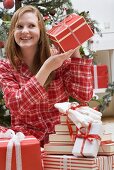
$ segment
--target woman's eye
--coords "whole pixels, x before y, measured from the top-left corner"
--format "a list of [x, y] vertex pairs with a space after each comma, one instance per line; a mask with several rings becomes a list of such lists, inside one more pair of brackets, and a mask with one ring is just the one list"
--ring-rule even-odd
[[35, 26], [36, 25], [33, 24], [29, 25], [29, 28], [34, 28]]
[[17, 25], [18, 30], [19, 29], [22, 29], [24, 27], [21, 25]]

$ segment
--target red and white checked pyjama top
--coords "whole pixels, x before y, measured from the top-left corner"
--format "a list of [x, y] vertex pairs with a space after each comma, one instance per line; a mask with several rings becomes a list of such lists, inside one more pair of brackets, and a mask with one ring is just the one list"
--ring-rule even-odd
[[55, 103], [68, 101], [69, 96], [71, 96], [84, 102], [90, 100], [92, 96], [93, 92], [93, 86], [91, 70], [92, 63], [92, 59], [73, 58], [64, 62], [64, 63], [60, 68], [55, 71], [55, 77], [49, 86], [47, 92], [44, 87], [42, 87], [38, 81], [28, 68], [28, 66], [23, 63], [19, 64], [17, 71], [12, 67], [8, 60], [0, 60], [0, 86], [4, 94], [4, 97], [7, 108], [9, 108], [11, 116], [11, 128], [16, 131], [20, 131], [27, 135], [33, 135], [41, 141], [44, 139], [47, 134], [54, 132], [54, 126], [59, 123], [59, 117], [60, 113], [54, 106]]

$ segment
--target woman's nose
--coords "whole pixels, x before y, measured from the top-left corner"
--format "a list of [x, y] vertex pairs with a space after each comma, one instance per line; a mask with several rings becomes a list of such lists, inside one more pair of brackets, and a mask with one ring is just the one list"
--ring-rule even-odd
[[29, 31], [29, 29], [25, 26], [24, 28], [23, 26], [22, 32], [24, 33], [28, 33]]

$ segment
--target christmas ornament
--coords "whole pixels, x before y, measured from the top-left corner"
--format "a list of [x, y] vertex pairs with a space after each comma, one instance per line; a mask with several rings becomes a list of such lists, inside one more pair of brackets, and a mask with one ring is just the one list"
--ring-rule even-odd
[[13, 8], [14, 4], [14, 0], [4, 0], [3, 3], [4, 8], [9, 9]]
[[54, 9], [52, 10], [48, 13], [52, 16], [54, 16], [56, 14], [56, 10]]
[[93, 44], [95, 42], [91, 39], [89, 40], [88, 40], [90, 44]]
[[51, 18], [47, 15], [43, 17], [43, 20], [46, 21], [50, 19]]
[[0, 41], [0, 48], [4, 48], [4, 42], [2, 41]]

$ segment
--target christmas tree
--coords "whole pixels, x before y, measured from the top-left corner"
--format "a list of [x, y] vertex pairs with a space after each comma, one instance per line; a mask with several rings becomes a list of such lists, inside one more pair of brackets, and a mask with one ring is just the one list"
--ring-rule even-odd
[[0, 125], [7, 127], [10, 126], [10, 116], [9, 111], [6, 107], [3, 99], [3, 94], [1, 90], [0, 92]]
[[28, 5], [26, 4], [30, 4], [36, 6], [40, 11], [43, 15], [44, 16], [51, 16], [56, 23], [56, 21], [58, 22], [61, 18], [62, 20], [62, 17], [64, 13], [65, 11], [66, 13], [67, 14], [71, 13], [73, 12], [72, 5], [71, 1], [69, 0], [52, 0], [54, 1], [50, 0], [52, 1], [48, 0], [36, 1], [31, 0], [33, 1], [27, 0], [23, 0], [22, 3]]
[[[40, 1], [36, 0], [15, 0], [15, 11], [20, 7], [26, 5], [32, 5], [37, 7], [44, 17], [45, 16], [51, 15], [54, 19], [56, 21], [58, 21], [59, 18], [62, 17], [64, 10], [68, 14], [73, 12], [72, 4], [70, 0], [38, 0]], [[0, 2], [3, 2], [4, 9], [6, 10], [10, 9], [14, 7], [14, 0], [4, 0], [2, 1], [0, 0]]]

